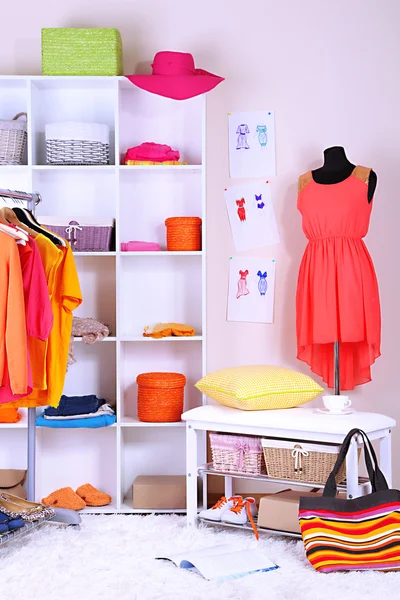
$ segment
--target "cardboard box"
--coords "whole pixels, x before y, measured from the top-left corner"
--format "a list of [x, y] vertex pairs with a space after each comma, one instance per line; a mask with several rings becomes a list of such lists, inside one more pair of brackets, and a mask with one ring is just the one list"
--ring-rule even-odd
[[134, 480], [132, 488], [133, 494], [133, 508], [138, 509], [186, 509], [186, 476], [167, 476], [139, 476]]
[[[315, 492], [304, 492], [289, 490], [284, 490], [275, 494], [270, 494], [261, 498], [259, 503], [258, 526], [270, 529], [295, 533], [300, 533], [300, 529], [298, 516], [300, 497], [310, 496], [314, 496], [322, 494], [322, 490]], [[346, 498], [345, 494], [341, 493], [336, 497]]]

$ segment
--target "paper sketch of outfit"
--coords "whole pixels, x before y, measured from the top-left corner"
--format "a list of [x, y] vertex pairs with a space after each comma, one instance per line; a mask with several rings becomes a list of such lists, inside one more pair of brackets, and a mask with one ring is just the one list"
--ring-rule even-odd
[[259, 292], [261, 296], [265, 296], [267, 291], [267, 279], [266, 281], [267, 276], [267, 272], [262, 273], [261, 271], [258, 271], [257, 275], [259, 278], [258, 286]]
[[258, 135], [258, 139], [259, 143], [262, 148], [266, 146], [268, 141], [267, 130], [267, 129], [266, 125], [258, 125], [256, 128], [256, 132]]
[[250, 147], [247, 140], [247, 136], [250, 132], [249, 128], [247, 124], [240, 124], [237, 128], [236, 134], [238, 135], [236, 149], [238, 150], [245, 149], [249, 149]]
[[245, 200], [243, 197], [241, 200], [236, 200], [236, 204], [238, 207], [237, 211], [240, 221], [242, 222], [246, 221], [246, 209], [244, 208]]
[[240, 276], [238, 283], [237, 295], [236, 297], [237, 299], [242, 296], [248, 295], [251, 292], [248, 290], [247, 283], [247, 277], [249, 272], [247, 269], [244, 271], [240, 270], [239, 272]]
[[255, 194], [255, 198], [257, 205], [258, 208], [262, 210], [264, 208], [265, 204], [262, 200], [262, 194], [259, 195]]

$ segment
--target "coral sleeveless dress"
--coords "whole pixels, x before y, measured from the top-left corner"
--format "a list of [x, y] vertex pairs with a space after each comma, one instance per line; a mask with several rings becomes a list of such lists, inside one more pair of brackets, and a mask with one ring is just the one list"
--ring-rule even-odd
[[340, 341], [340, 386], [344, 391], [371, 380], [370, 366], [380, 354], [380, 341], [381, 323], [378, 285], [372, 260], [362, 239], [368, 232], [372, 203], [368, 203], [368, 180], [371, 169], [357, 166], [346, 180], [335, 184], [317, 184], [309, 172], [299, 178], [298, 193], [298, 208], [302, 215], [303, 230], [309, 241], [304, 254], [299, 271], [296, 304], [296, 315], [298, 359], [308, 363], [314, 373], [319, 374], [329, 387], [334, 387], [334, 341]]

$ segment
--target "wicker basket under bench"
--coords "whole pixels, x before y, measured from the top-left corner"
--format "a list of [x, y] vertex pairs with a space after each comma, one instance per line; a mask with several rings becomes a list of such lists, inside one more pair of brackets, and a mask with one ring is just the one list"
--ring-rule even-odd
[[[261, 440], [268, 477], [275, 479], [282, 479], [324, 485], [334, 467], [341, 445], [295, 440], [272, 438], [264, 438]], [[343, 482], [346, 478], [346, 464], [344, 463], [340, 469], [336, 479], [338, 484]]]
[[[324, 485], [334, 467], [341, 445], [334, 444], [275, 438], [261, 438], [254, 436], [245, 436], [233, 434], [210, 433], [210, 443], [214, 470], [221, 472], [229, 472], [253, 476], [266, 475], [272, 479], [295, 481], [320, 485]], [[342, 483], [346, 477], [346, 465], [343, 464], [337, 476], [337, 483]]]
[[214, 470], [224, 472], [231, 472], [255, 476], [266, 474], [261, 442], [260, 438], [253, 436], [246, 436], [231, 434], [209, 433]]

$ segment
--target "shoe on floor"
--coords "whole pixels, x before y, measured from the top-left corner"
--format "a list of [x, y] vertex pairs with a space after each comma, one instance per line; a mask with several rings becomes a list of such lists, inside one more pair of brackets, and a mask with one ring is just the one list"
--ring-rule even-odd
[[112, 502], [112, 497], [107, 494], [100, 491], [90, 484], [84, 484], [77, 489], [76, 492], [77, 495], [84, 500], [87, 506], [97, 507], [106, 506]]
[[86, 505], [85, 501], [81, 497], [75, 493], [71, 487], [66, 487], [55, 491], [45, 498], [42, 499], [42, 503], [56, 508], [61, 508], [73, 510], [82, 510]]
[[245, 497], [247, 498], [241, 499], [237, 502], [228, 510], [222, 515], [222, 521], [227, 523], [238, 524], [246, 524], [250, 518], [254, 518], [257, 514], [257, 508], [256, 503], [254, 498], [250, 497]]
[[234, 496], [228, 499], [224, 496], [218, 500], [216, 504], [209, 509], [203, 510], [199, 513], [199, 517], [216, 522], [221, 521], [223, 514], [234, 506], [237, 502], [242, 500], [242, 496]]

